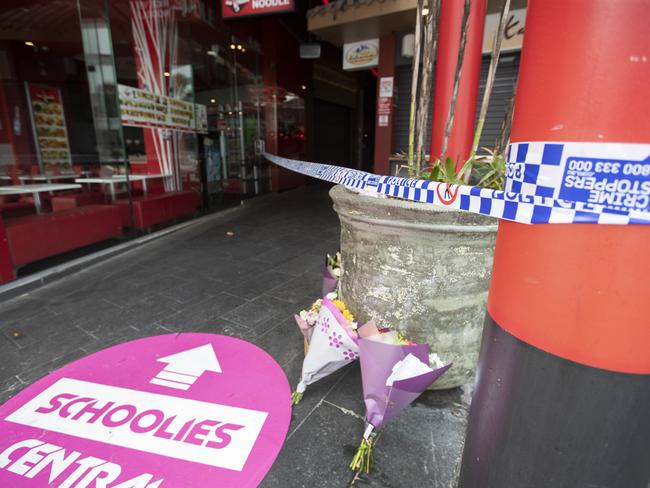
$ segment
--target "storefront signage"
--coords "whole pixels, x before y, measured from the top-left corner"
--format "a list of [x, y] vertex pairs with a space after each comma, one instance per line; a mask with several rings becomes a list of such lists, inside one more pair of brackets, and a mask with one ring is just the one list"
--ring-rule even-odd
[[207, 122], [206, 107], [204, 106], [152, 93], [147, 91], [124, 85], [118, 85], [122, 125], [151, 128], [164, 128], [182, 131], [207, 133]]
[[[501, 47], [502, 51], [520, 50], [522, 46], [524, 31], [526, 13], [526, 9], [519, 9], [511, 10], [505, 25], [505, 29], [504, 36]], [[494, 38], [498, 30], [500, 14], [497, 13], [486, 16], [482, 49], [482, 53], [490, 53], [492, 49]]]
[[26, 87], [35, 142], [40, 169], [49, 172], [53, 167], [66, 168], [71, 167], [71, 154], [69, 146], [68, 137], [63, 104], [60, 90], [57, 88], [26, 83]]
[[221, 7], [222, 17], [226, 19], [241, 18], [259, 15], [292, 12], [294, 9], [294, 0], [221, 0]]
[[382, 77], [379, 81], [379, 95], [377, 105], [377, 123], [379, 127], [385, 127], [389, 126], [391, 113], [392, 113], [393, 101], [393, 87], [394, 77]]
[[380, 80], [380, 84], [379, 97], [393, 97], [394, 81], [394, 77], [382, 77]]
[[349, 70], [366, 69], [377, 66], [379, 61], [379, 39], [370, 39], [358, 42], [344, 44], [343, 49], [343, 70]]
[[0, 407], [0, 486], [44, 487], [48, 486], [126, 488], [159, 488], [213, 486], [257, 486], [270, 468], [283, 443], [291, 417], [290, 389], [282, 369], [267, 353], [250, 343], [227, 336], [189, 333], [151, 337], [115, 346], [77, 361], [43, 378]]

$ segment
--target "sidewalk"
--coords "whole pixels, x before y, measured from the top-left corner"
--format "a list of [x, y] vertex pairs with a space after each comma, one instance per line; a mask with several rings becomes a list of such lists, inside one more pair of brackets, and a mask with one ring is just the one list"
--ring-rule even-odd
[[[231, 335], [251, 341], [272, 354], [285, 371], [292, 387], [298, 382], [303, 355], [302, 338], [291, 315], [312, 303], [320, 293], [324, 254], [338, 250], [339, 224], [324, 186], [313, 186], [268, 198], [263, 204], [229, 215], [226, 221], [210, 221], [194, 225], [0, 305], [0, 404], [25, 387], [60, 366], [112, 345], [150, 335], [194, 331]], [[356, 363], [310, 387], [302, 402], [295, 408], [289, 433], [279, 457], [263, 483], [263, 487], [348, 487], [354, 475], [347, 467], [362, 435], [364, 407], [361, 394], [359, 369]], [[358, 480], [356, 486], [453, 488], [462, 447], [468, 404], [467, 396], [459, 389], [446, 392], [427, 392], [384, 429], [375, 452], [377, 464], [371, 474]]]

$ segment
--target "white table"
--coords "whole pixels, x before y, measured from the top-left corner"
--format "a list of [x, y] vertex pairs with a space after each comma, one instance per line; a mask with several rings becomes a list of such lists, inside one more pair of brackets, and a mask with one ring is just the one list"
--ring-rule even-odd
[[40, 193], [77, 189], [81, 188], [81, 185], [77, 184], [24, 184], [20, 185], [0, 186], [0, 196], [8, 195], [27, 194], [32, 194], [37, 213], [42, 213], [42, 207], [40, 197]]
[[69, 174], [47, 175], [49, 174], [41, 175], [43, 174], [35, 175], [28, 175], [18, 176], [21, 182], [31, 181], [40, 182], [45, 182], [49, 184], [53, 184], [51, 183], [58, 180], [73, 180], [78, 176], [74, 173], [67, 173]]
[[[108, 177], [102, 177], [80, 178], [75, 179], [75, 183], [86, 184], [98, 184], [107, 185], [109, 188], [111, 201], [114, 201], [116, 196], [115, 185], [119, 184], [126, 183], [127, 179], [126, 175], [119, 174]], [[129, 183], [136, 181], [142, 182], [144, 195], [148, 194], [147, 180], [156, 179], [167, 178], [171, 176], [166, 174], [147, 174], [145, 175], [140, 174], [136, 175], [129, 175], [128, 178]]]

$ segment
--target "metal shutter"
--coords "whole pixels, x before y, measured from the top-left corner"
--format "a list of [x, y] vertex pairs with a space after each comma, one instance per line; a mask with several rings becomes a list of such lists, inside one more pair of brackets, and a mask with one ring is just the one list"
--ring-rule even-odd
[[[406, 154], [408, 151], [408, 134], [409, 128], [410, 98], [412, 75], [412, 67], [409, 65], [396, 67], [397, 96], [395, 101], [396, 105], [394, 108], [394, 138], [395, 152], [402, 152]], [[428, 112], [428, 117], [427, 128], [431, 128], [432, 105], [433, 95], [432, 95]], [[430, 146], [430, 135], [425, 138], [425, 145], [427, 154]]]
[[[513, 93], [513, 88], [518, 74], [520, 54], [516, 53], [502, 54], [497, 72], [495, 81], [480, 143], [480, 147], [493, 148], [499, 135], [502, 123], [505, 117], [507, 105]], [[408, 148], [409, 106], [410, 100], [411, 78], [412, 71], [410, 66], [401, 66], [396, 69], [397, 96], [395, 109], [394, 130], [395, 152], [407, 152]], [[490, 59], [487, 55], [482, 62], [477, 103], [477, 119], [484, 90]], [[429, 108], [428, 129], [430, 131], [431, 121], [431, 108]], [[426, 149], [428, 153], [430, 142], [430, 137], [426, 138]]]
[[[502, 124], [504, 120], [508, 104], [512, 96], [518, 73], [519, 66], [520, 54], [518, 53], [501, 54], [499, 64], [497, 71], [494, 84], [479, 147], [486, 147], [490, 149], [494, 148], [496, 141], [500, 134]], [[477, 107], [476, 120], [478, 118], [490, 61], [489, 56], [483, 58], [477, 103]]]

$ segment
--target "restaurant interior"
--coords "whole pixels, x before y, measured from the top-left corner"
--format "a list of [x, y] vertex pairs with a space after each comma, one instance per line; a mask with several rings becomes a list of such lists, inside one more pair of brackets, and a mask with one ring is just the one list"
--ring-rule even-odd
[[281, 86], [269, 60], [284, 42], [294, 42], [275, 20], [229, 24], [220, 19], [216, 2], [177, 0], [127, 0], [107, 3], [102, 0], [7, 0], [0, 5], [0, 284], [22, 276], [33, 267], [101, 245], [110, 245], [259, 194], [291, 186], [261, 156], [270, 141], [273, 151], [292, 157], [305, 156], [305, 80], [296, 74], [288, 87]]

